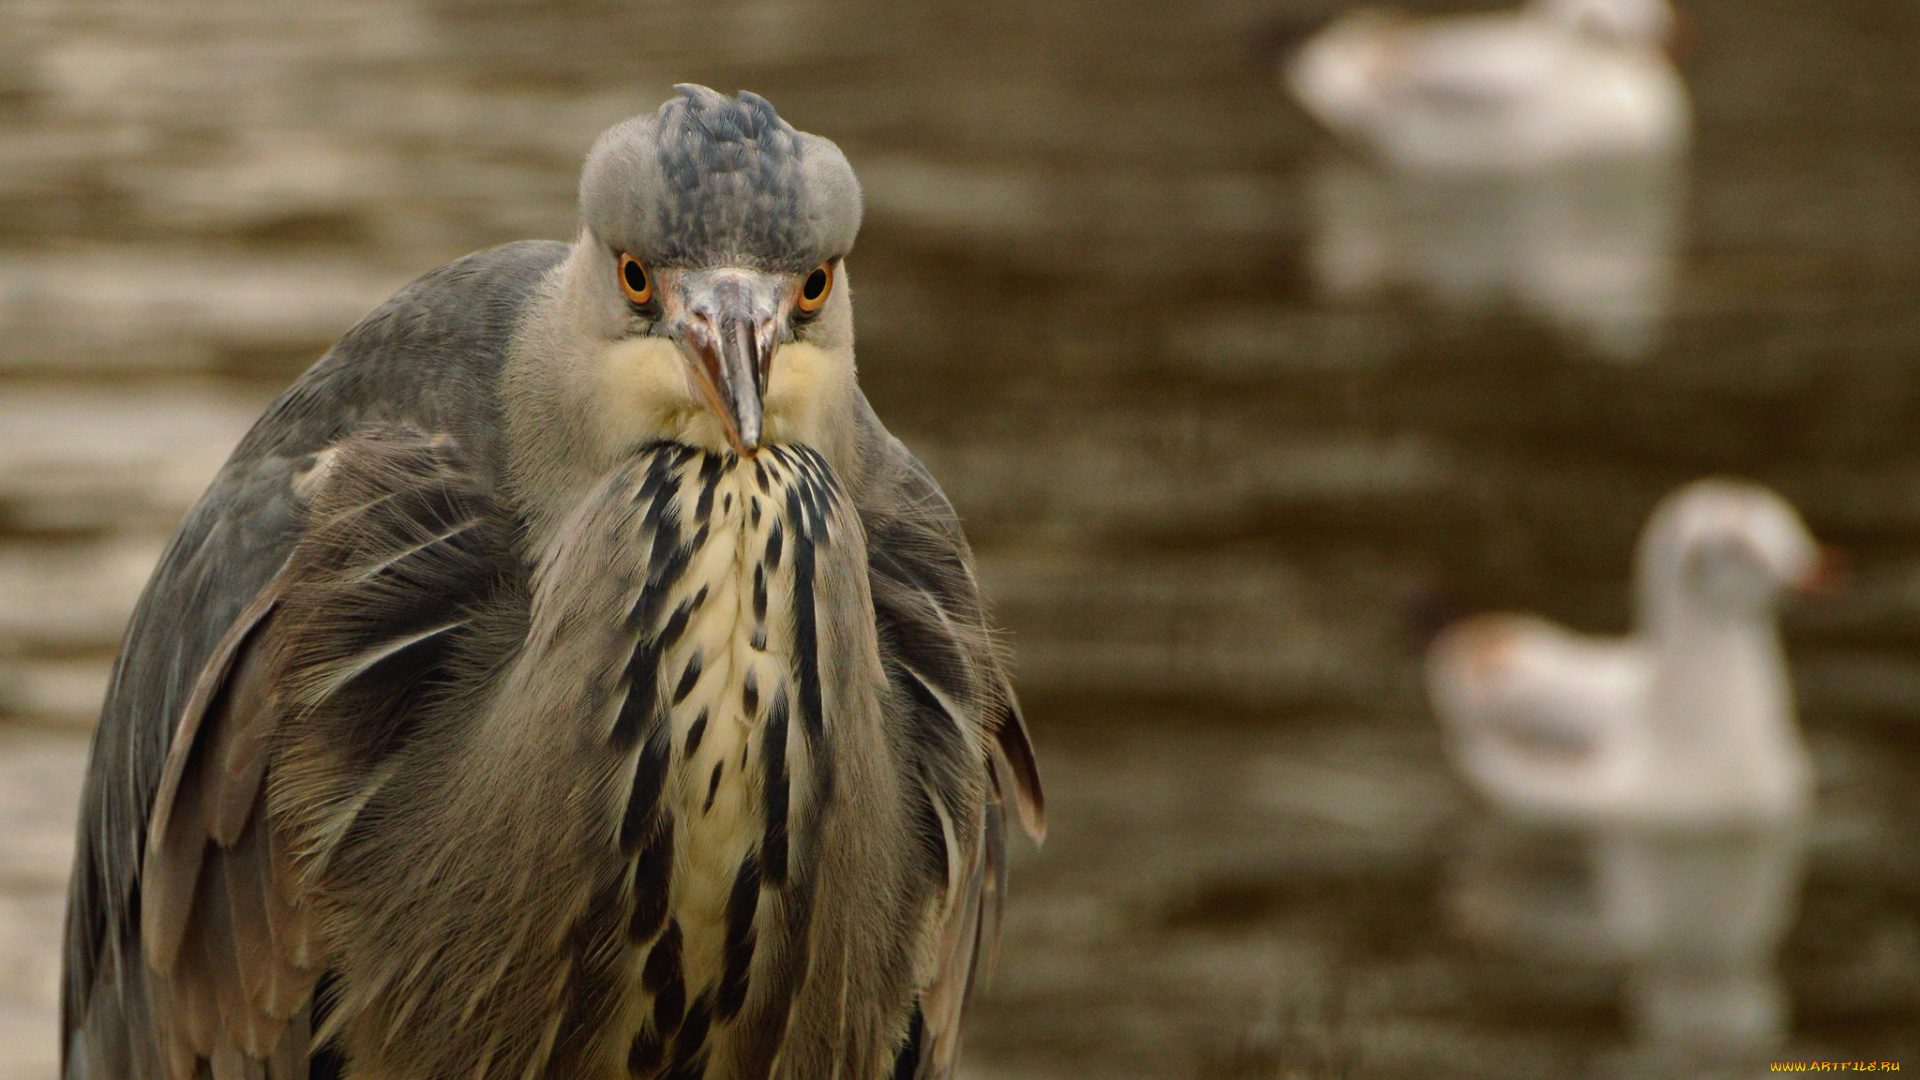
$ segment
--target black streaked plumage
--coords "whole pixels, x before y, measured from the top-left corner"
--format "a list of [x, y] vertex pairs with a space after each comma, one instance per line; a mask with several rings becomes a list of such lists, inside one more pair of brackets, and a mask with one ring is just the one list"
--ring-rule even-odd
[[619, 845], [622, 854], [630, 857], [636, 854], [657, 818], [656, 812], [661, 792], [666, 780], [671, 757], [671, 740], [666, 730], [656, 730], [643, 747], [635, 763], [632, 780], [621, 821]]
[[627, 936], [630, 943], [639, 944], [652, 940], [661, 931], [667, 918], [674, 846], [674, 827], [671, 819], [663, 822], [634, 863], [630, 886], [633, 905], [627, 928]]
[[633, 651], [626, 672], [626, 691], [610, 734], [610, 743], [616, 751], [625, 752], [632, 748], [655, 716], [657, 693], [654, 687], [657, 677], [660, 654], [650, 640], [637, 645]]
[[[657, 655], [671, 649], [678, 644], [687, 627], [696, 606], [695, 598], [690, 598], [678, 605], [667, 622], [648, 643], [648, 647]], [[636, 609], [641, 605], [635, 604]]]
[[683, 670], [672, 697], [672, 703], [676, 705], [685, 700], [699, 680], [703, 670], [702, 654], [696, 651]]
[[756, 941], [754, 922], [757, 914], [761, 887], [760, 865], [756, 855], [750, 854], [742, 863], [729, 898], [726, 915], [726, 938], [722, 974], [716, 1006], [716, 1015], [723, 1020], [730, 1020], [739, 1013], [747, 994], [750, 968]]
[[682, 932], [677, 920], [669, 919], [664, 930], [649, 951], [642, 973], [642, 986], [655, 996], [654, 1025], [662, 1034], [670, 1036], [677, 1030], [685, 1009], [685, 988], [681, 965]]
[[710, 992], [701, 992], [687, 1008], [673, 1043], [672, 1063], [666, 1075], [669, 1080], [699, 1080], [703, 1073], [708, 1054], [707, 1041], [713, 1018], [713, 1000]]
[[696, 521], [704, 524], [710, 519], [716, 486], [723, 471], [731, 467], [730, 455], [706, 454], [702, 458], [699, 474], [700, 493], [696, 505], [695, 515]]
[[637, 1078], [652, 1077], [658, 1072], [665, 1060], [665, 1048], [662, 1038], [650, 1025], [645, 1025], [631, 1040], [627, 1058], [627, 1067], [630, 1074]]
[[[654, 536], [649, 559], [647, 580], [654, 588], [642, 593], [640, 603], [653, 606], [641, 608], [637, 615], [638, 622], [650, 622], [658, 604], [664, 602], [667, 593], [660, 586], [680, 579], [694, 546], [682, 543], [677, 513], [671, 491], [660, 489], [654, 493], [645, 517], [645, 525], [653, 530]], [[653, 456], [656, 463], [669, 455], [657, 454]]]
[[787, 828], [791, 790], [786, 768], [789, 708], [785, 688], [776, 688], [766, 713], [763, 741], [764, 835], [761, 847], [761, 864], [766, 880], [773, 884], [784, 884], [787, 878], [789, 857]]
[[[824, 737], [824, 722], [818, 661], [818, 638], [814, 592], [815, 552], [811, 537], [797, 533], [794, 539], [794, 601], [793, 614], [797, 684], [797, 706], [803, 730], [818, 754], [829, 754]], [[789, 521], [800, 518], [797, 495], [789, 491]]]
[[703, 709], [689, 730], [682, 754], [690, 760], [697, 752], [704, 736], [709, 717], [708, 711]]
[[779, 521], [775, 521], [769, 527], [762, 565], [769, 573], [779, 570], [782, 554], [783, 530]]
[[636, 505], [646, 505], [656, 507], [663, 513], [667, 504], [658, 502], [656, 498], [676, 464], [673, 455], [665, 454], [658, 454], [651, 459], [642, 482], [633, 495], [632, 502]]

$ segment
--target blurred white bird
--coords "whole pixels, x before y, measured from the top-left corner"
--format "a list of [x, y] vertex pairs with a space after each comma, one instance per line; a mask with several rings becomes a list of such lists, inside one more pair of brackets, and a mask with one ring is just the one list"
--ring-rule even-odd
[[1599, 159], [1665, 155], [1684, 149], [1690, 138], [1690, 106], [1684, 84], [1665, 50], [1675, 19], [1667, 0], [1535, 0], [1511, 11], [1418, 19], [1379, 9], [1358, 9], [1332, 22], [1285, 63], [1284, 78], [1307, 111], [1336, 134], [1398, 167], [1449, 172], [1522, 172]]
[[1821, 563], [1819, 550], [1794, 509], [1775, 493], [1752, 484], [1717, 479], [1694, 482], [1667, 497], [1651, 516], [1636, 554], [1636, 632], [1622, 640], [1581, 636], [1533, 616], [1503, 614], [1474, 617], [1446, 630], [1428, 654], [1428, 686], [1434, 709], [1448, 729], [1451, 750], [1464, 774], [1496, 806], [1517, 817], [1574, 824], [1622, 823], [1683, 828], [1789, 821], [1802, 817], [1811, 799], [1811, 768], [1795, 719], [1786, 665], [1775, 622], [1774, 603], [1782, 588], [1812, 584]]

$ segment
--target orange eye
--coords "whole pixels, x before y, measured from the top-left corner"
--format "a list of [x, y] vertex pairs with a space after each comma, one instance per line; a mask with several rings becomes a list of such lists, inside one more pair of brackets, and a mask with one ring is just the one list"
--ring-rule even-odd
[[831, 263], [824, 263], [811, 271], [802, 283], [797, 303], [798, 308], [803, 312], [810, 313], [817, 311], [825, 302], [831, 292], [833, 277]]
[[642, 263], [629, 254], [622, 253], [620, 257], [619, 273], [623, 292], [633, 304], [647, 304], [654, 298], [653, 280]]

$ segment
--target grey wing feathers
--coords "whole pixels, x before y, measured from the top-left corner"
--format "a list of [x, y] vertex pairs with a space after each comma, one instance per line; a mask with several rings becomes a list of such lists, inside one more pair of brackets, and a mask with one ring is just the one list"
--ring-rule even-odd
[[1004, 895], [1005, 870], [1004, 805], [1010, 797], [1036, 843], [1045, 835], [1044, 797], [1027, 732], [973, 572], [972, 557], [951, 506], [924, 467], [888, 435], [877, 438], [861, 513], [868, 533], [869, 570], [882, 658], [894, 698], [893, 720], [905, 723], [917, 775], [907, 778], [922, 794], [921, 835], [938, 877], [944, 879], [934, 978], [924, 990], [895, 1075], [944, 1079], [952, 1075], [959, 1052], [959, 1024], [976, 978], [991, 967]]
[[[1011, 791], [1026, 831], [1038, 842], [1045, 834], [1044, 796], [1028, 733], [974, 573], [972, 555], [950, 503], [928, 472], [900, 443], [889, 436], [879, 446], [883, 464], [860, 507], [868, 535], [870, 572], [885, 659], [918, 673], [922, 682], [978, 715], [976, 720], [991, 740], [995, 773]], [[884, 487], [885, 498], [874, 497]]]
[[[449, 630], [465, 626], [464, 605], [485, 594], [495, 577], [485, 504], [444, 438], [384, 427], [365, 430], [329, 451], [308, 526], [283, 567], [241, 615], [215, 651], [190, 697], [161, 772], [138, 889], [150, 1038], [160, 1062], [153, 1075], [192, 1080], [204, 1058], [218, 1080], [230, 1075], [286, 1080], [306, 1077], [313, 1035], [312, 995], [324, 965], [313, 894], [316, 872], [349, 828], [356, 799], [434, 688]], [[310, 818], [273, 809], [269, 788], [303, 788], [299, 805], [319, 808]]]
[[318, 975], [316, 926], [298, 899], [285, 845], [266, 819], [262, 782], [277, 710], [273, 706], [263, 640], [278, 600], [278, 576], [238, 620], [199, 680], [169, 754], [152, 815], [141, 883], [141, 927], [157, 1040], [171, 1076], [192, 1077], [200, 1057], [223, 1063], [242, 1054], [265, 1066], [268, 1077], [293, 1077], [290, 1067], [306, 1060], [305, 1031], [292, 1021], [305, 1008]]
[[[208, 1058], [214, 1076], [305, 1075], [306, 1001], [313, 980], [310, 929], [291, 897], [288, 855], [262, 815], [268, 736], [277, 720], [267, 639], [282, 631], [284, 568], [306, 524], [302, 492], [325, 448], [371, 426], [399, 422], [465, 439], [483, 473], [488, 467], [493, 385], [515, 313], [543, 273], [564, 255], [564, 244], [521, 244], [479, 253], [425, 275], [366, 318], [267, 411], [177, 531], [131, 621], [94, 741], [68, 903], [61, 1009], [64, 1077], [155, 1078], [178, 1074], [182, 1054], [223, 1041], [234, 1043]], [[241, 1061], [239, 1050], [265, 1048], [266, 1058]], [[217, 1040], [216, 1022], [232, 1028]]]
[[[234, 665], [243, 643], [269, 606], [255, 606], [283, 561], [294, 521], [290, 479], [298, 461], [276, 456], [231, 465], [176, 535], [130, 626], [95, 740], [69, 896], [62, 1005], [66, 1077], [164, 1077], [167, 1067], [158, 1031], [170, 1021], [160, 973], [151, 984], [139, 926], [149, 920], [141, 872], [149, 845], [148, 813], [155, 803], [176, 726], [197, 728], [212, 708], [224, 714], [252, 707], [243, 698], [257, 689], [251, 664]], [[247, 836], [251, 809], [244, 749], [228, 744], [224, 755], [240, 768], [208, 802], [195, 786], [191, 805], [168, 812], [182, 827], [173, 840], [180, 874], [200, 851], [187, 838], [191, 832], [204, 837], [211, 818], [237, 841]], [[171, 963], [197, 969], [237, 961], [232, 956], [208, 957], [197, 947], [183, 953], [177, 943], [165, 946]], [[162, 872], [154, 885], [168, 894], [167, 929], [186, 917], [181, 883]], [[240, 695], [225, 692], [230, 673], [246, 676]], [[196, 775], [214, 751], [208, 750], [195, 765]], [[185, 772], [184, 754], [171, 771]]]

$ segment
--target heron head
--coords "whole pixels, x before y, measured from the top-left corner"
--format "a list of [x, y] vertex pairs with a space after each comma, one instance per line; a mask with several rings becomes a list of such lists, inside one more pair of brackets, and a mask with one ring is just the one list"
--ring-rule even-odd
[[588, 156], [579, 191], [584, 232], [567, 267], [576, 316], [596, 326], [612, 395], [632, 438], [667, 438], [751, 455], [763, 442], [806, 439], [826, 399], [852, 386], [852, 321], [843, 259], [852, 247], [861, 219], [860, 189], [846, 158], [831, 141], [792, 129], [761, 97], [745, 92], [733, 99], [699, 86], [684, 85], [657, 112], [628, 120], [603, 134]]

